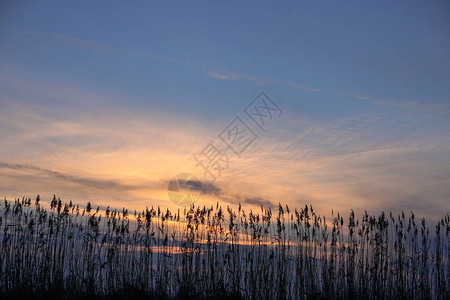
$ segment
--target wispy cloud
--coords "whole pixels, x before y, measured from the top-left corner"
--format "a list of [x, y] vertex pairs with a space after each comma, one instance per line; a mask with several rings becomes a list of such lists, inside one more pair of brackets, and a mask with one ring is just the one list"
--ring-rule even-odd
[[[357, 213], [369, 208], [374, 214], [380, 209], [418, 209], [431, 218], [441, 213], [450, 192], [446, 179], [450, 176], [450, 154], [447, 146], [450, 142], [444, 121], [431, 123], [420, 114], [412, 111], [393, 115], [357, 115], [347, 119], [319, 121], [305, 115], [295, 116], [288, 114], [239, 159], [235, 159], [230, 168], [214, 183], [201, 179], [195, 183], [202, 187], [203, 195], [199, 204], [206, 205], [219, 201], [234, 205], [240, 204], [250, 207], [270, 207], [279, 202], [297, 206], [310, 202], [320, 213], [329, 213], [330, 207], [343, 211], [353, 208]], [[1, 101], [0, 121], [2, 125], [0, 133], [4, 142], [0, 151], [0, 189], [5, 196], [31, 196], [36, 193], [51, 195], [56, 192], [75, 201], [91, 201], [102, 205], [109, 204], [118, 207], [125, 205], [133, 209], [140, 209], [150, 204], [171, 206], [167, 194], [167, 183], [174, 175], [182, 171], [198, 173], [202, 171], [191, 158], [196, 149], [200, 150], [216, 132], [186, 119], [184, 128], [168, 121], [181, 116], [151, 117], [97, 100], [98, 110], [90, 107], [73, 107], [69, 115], [60, 111], [57, 107], [52, 108]], [[68, 89], [59, 91], [60, 95], [69, 95], [90, 99], [98, 95]], [[34, 87], [22, 82], [20, 88], [33, 93]], [[429, 128], [418, 128], [416, 121], [428, 122]], [[166, 129], [164, 137], [158, 129], [162, 127]], [[423, 207], [422, 203], [429, 203], [431, 207]]]
[[350, 94], [349, 93], [345, 94], [345, 95], [355, 98], [363, 100], [368, 100], [371, 99], [367, 96], [365, 96], [354, 94]]
[[450, 119], [450, 104], [426, 104], [415, 102], [404, 102], [392, 101], [388, 101], [381, 99], [374, 99], [373, 102], [377, 104], [390, 106], [395, 107], [403, 108], [416, 111], [426, 112], [442, 116]]
[[60, 40], [89, 49], [100, 51], [113, 51], [135, 56], [146, 57], [182, 64], [188, 67], [200, 70], [209, 77], [219, 80], [244, 80], [249, 81], [261, 86], [271, 84], [282, 85], [309, 92], [322, 92], [333, 95], [345, 95], [359, 100], [370, 101], [375, 104], [379, 105], [404, 108], [410, 110], [422, 111], [435, 114], [446, 117], [450, 117], [450, 105], [434, 105], [412, 102], [403, 102], [399, 101], [382, 99], [378, 97], [365, 95], [349, 92], [333, 92], [321, 87], [311, 87], [298, 83], [294, 81], [265, 78], [240, 73], [231, 71], [215, 66], [206, 65], [168, 56], [161, 55], [144, 51], [136, 51], [94, 41], [77, 38], [70, 36], [35, 31], [10, 28], [3, 28], [3, 30], [40, 37]]
[[[362, 101], [377, 101], [389, 111], [382, 115], [367, 113], [337, 120], [318, 120], [308, 116], [289, 114], [240, 158], [234, 161], [229, 170], [214, 184], [199, 180], [206, 194], [203, 204], [218, 200], [233, 204], [240, 202], [249, 206], [270, 205], [280, 202], [303, 206], [302, 201], [310, 202], [326, 214], [330, 206], [341, 210], [371, 208], [374, 212], [381, 207], [386, 209], [415, 208], [423, 209], [423, 203], [431, 203], [425, 212], [431, 216], [440, 214], [450, 193], [446, 179], [450, 175], [448, 120], [423, 114], [430, 107], [411, 103], [383, 102], [379, 99], [352, 93]], [[121, 101], [114, 101], [114, 95], [82, 90], [72, 86], [57, 84], [52, 85], [2, 77], [3, 83], [21, 92], [18, 98], [2, 96], [0, 100], [0, 135], [2, 139], [0, 174], [0, 190], [6, 196], [18, 196], [39, 193], [61, 193], [76, 200], [92, 199], [101, 202], [111, 202], [120, 207], [124, 202], [139, 210], [150, 202], [165, 206], [171, 204], [167, 197], [167, 181], [180, 171], [201, 172], [191, 158], [194, 153], [216, 136], [217, 131], [202, 123], [179, 115], [171, 115], [156, 111], [151, 114], [112, 104]], [[248, 80], [260, 85], [278, 83], [278, 81], [252, 77], [214, 68], [199, 66], [201, 70], [221, 80]], [[55, 100], [58, 104], [50, 107], [28, 99], [38, 97]], [[407, 109], [390, 110], [385, 106], [393, 106]], [[446, 111], [441, 106], [433, 110]]]
[[[123, 192], [132, 190], [147, 189], [152, 186], [155, 186], [155, 184], [150, 182], [146, 182], [145, 184], [138, 185], [126, 184], [119, 182], [121, 181], [107, 179], [105, 180], [89, 178], [71, 175], [60, 172], [47, 169], [31, 165], [20, 164], [16, 163], [8, 163], [0, 161], [0, 168], [27, 172], [32, 171], [38, 180], [42, 176], [50, 177], [52, 181], [55, 180], [64, 181], [81, 185], [91, 188], [98, 189], [107, 189], [113, 192]], [[162, 184], [158, 183], [158, 187]]]
[[269, 200], [262, 197], [251, 197], [239, 195], [235, 197], [234, 205], [237, 202], [241, 204], [253, 206], [259, 207], [257, 206], [262, 206], [265, 208], [273, 208], [274, 206], [274, 204]]
[[215, 79], [224, 80], [246, 80], [255, 83], [259, 85], [276, 84], [284, 85], [311, 92], [315, 92], [320, 91], [320, 89], [308, 87], [291, 81], [284, 81], [264, 78], [258, 77], [242, 74], [235, 73], [224, 69], [215, 67], [216, 68], [205, 68], [204, 71], [208, 76]]
[[72, 43], [95, 50], [104, 51], [114, 51], [130, 55], [145, 57], [150, 57], [155, 59], [169, 61], [183, 64], [189, 67], [202, 70], [206, 75], [212, 78], [222, 80], [246, 80], [260, 85], [271, 84], [280, 84], [290, 86], [298, 89], [312, 92], [319, 91], [319, 89], [308, 87], [292, 81], [283, 81], [263, 78], [232, 72], [219, 67], [190, 62], [182, 59], [152, 53], [143, 51], [135, 51], [98, 42], [89, 40], [81, 39], [70, 36], [26, 30], [7, 28], [6, 30], [13, 32], [60, 40]]

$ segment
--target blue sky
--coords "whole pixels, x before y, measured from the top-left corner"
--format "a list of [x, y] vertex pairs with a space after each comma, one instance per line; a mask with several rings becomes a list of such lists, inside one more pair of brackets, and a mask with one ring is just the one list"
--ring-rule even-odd
[[[449, 188], [450, 76], [450, 5], [445, 1], [379, 2], [375, 3], [347, 2], [234, 2], [136, 2], [110, 1], [62, 3], [58, 1], [2, 1], [0, 12], [0, 137], [5, 143], [0, 155], [1, 196], [12, 197], [59, 193], [64, 198], [82, 201], [88, 198], [104, 204], [106, 199], [138, 207], [150, 202], [170, 205], [164, 193], [164, 183], [179, 170], [193, 172], [192, 156], [218, 134], [262, 90], [272, 97], [286, 113], [251, 147], [247, 155], [235, 160], [229, 172], [214, 183], [224, 191], [219, 200], [236, 203], [235, 199], [263, 198], [272, 203], [284, 200], [295, 205], [311, 202], [327, 212], [332, 205], [344, 209], [415, 209], [432, 216], [448, 209]], [[105, 181], [117, 184], [109, 192], [94, 186]], [[432, 204], [432, 208], [423, 208], [423, 203]]]

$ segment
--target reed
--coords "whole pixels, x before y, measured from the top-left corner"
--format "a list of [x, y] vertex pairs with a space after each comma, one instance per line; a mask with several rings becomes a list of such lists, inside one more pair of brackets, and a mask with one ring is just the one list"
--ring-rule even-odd
[[212, 298], [255, 299], [309, 299], [324, 298], [405, 299], [450, 299], [450, 253], [449, 248], [450, 218], [447, 214], [430, 229], [423, 218], [418, 223], [414, 214], [387, 215], [382, 211], [379, 216], [371, 216], [366, 212], [359, 220], [352, 210], [346, 220], [341, 214], [333, 212], [330, 221], [316, 214], [311, 206], [293, 210], [280, 204], [276, 212], [269, 208], [246, 211], [240, 207], [223, 209], [218, 203], [210, 207], [193, 206], [174, 212], [151, 207], [139, 212], [129, 213], [127, 209], [95, 209], [89, 202], [84, 209], [70, 202], [66, 204], [54, 195], [49, 208], [42, 206], [39, 194], [34, 202], [27, 197], [10, 202], [5, 199], [0, 212], [0, 291], [2, 298], [20, 298], [39, 297], [64, 298], [130, 296], [137, 298], [152, 297], [156, 299], [208, 299]]

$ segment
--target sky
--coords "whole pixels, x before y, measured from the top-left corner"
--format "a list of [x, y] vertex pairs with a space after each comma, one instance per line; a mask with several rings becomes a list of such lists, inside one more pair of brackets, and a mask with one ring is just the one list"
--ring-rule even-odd
[[[329, 214], [331, 210], [346, 212], [413, 211], [426, 218], [438, 218], [450, 212], [450, 20], [450, 4], [446, 1], [379, 1], [375, 3], [322, 1], [295, 2], [241, 1], [214, 2], [78, 1], [1, 1], [0, 7], [0, 196], [10, 199], [40, 195], [47, 201], [55, 194], [65, 201], [140, 210], [148, 206], [177, 207], [168, 194], [168, 184], [177, 174], [186, 173], [204, 190], [196, 204], [203, 206], [217, 202], [257, 209], [260, 205], [276, 207], [279, 202], [298, 207], [310, 204], [320, 213]], [[237, 117], [255, 139], [239, 154], [225, 144]], [[226, 164], [214, 178], [198, 157], [214, 148]], [[264, 128], [258, 127], [258, 116], [245, 114], [245, 108], [261, 102], [261, 94], [273, 109], [259, 108], [267, 116]]]

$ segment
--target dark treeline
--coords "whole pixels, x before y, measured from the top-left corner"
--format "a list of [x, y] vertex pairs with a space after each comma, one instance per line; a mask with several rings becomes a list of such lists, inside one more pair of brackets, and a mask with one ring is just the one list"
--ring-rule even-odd
[[107, 209], [103, 211], [94, 208], [89, 204], [82, 208], [54, 197], [49, 208], [41, 207], [39, 195], [34, 202], [25, 198], [11, 202], [5, 200], [0, 211], [0, 291], [2, 298], [121, 298], [125, 297], [163, 299], [372, 299], [450, 299], [450, 255], [449, 246], [450, 218], [448, 214], [430, 228], [423, 219], [416, 219], [413, 213], [396, 215], [381, 213], [378, 217], [365, 214], [358, 220], [352, 211], [347, 218], [334, 213], [329, 221], [316, 214], [311, 206], [295, 209], [280, 205], [277, 210], [262, 207], [256, 211], [224, 209], [218, 204], [211, 207], [192, 206], [175, 212], [153, 208], [131, 213], [124, 208], [120, 211]]

